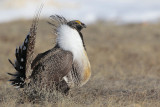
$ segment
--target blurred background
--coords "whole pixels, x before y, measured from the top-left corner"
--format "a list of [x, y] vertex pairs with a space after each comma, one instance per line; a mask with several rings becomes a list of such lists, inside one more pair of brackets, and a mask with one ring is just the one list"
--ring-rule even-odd
[[[79, 19], [85, 22], [86, 23], [92, 23], [100, 19], [102, 20], [109, 21], [118, 21], [119, 23], [126, 22], [132, 23], [143, 22], [154, 22], [158, 20], [159, 20], [160, 14], [160, 1], [158, 0], [140, 0], [142, 1], [136, 0], [86, 0], [58, 0], [48, 0], [43, 10], [42, 15], [43, 17], [47, 17], [51, 15], [52, 14], [60, 14], [70, 19]], [[18, 19], [28, 19], [33, 17], [38, 6], [42, 1], [43, 0], [1, 0], [0, 3], [0, 15], [1, 13], [0, 21], [1, 23], [5, 21], [10, 21]]]
[[[104, 106], [115, 107], [119, 106], [126, 107], [160, 107], [160, 32], [160, 0], [47, 0], [42, 11], [38, 28], [35, 51], [35, 56], [39, 53], [46, 51], [54, 46], [56, 37], [51, 26], [47, 24], [50, 15], [58, 14], [63, 16], [70, 20], [77, 19], [87, 24], [87, 29], [82, 29], [87, 50], [88, 56], [90, 60], [92, 69], [92, 74], [91, 78], [87, 84], [77, 90], [72, 90], [69, 101], [65, 99], [60, 103], [65, 105], [70, 104], [83, 106], [85, 105], [94, 106]], [[9, 105], [18, 105], [19, 101], [14, 89], [7, 80], [11, 78], [6, 72], [14, 73], [15, 71], [8, 61], [9, 57], [13, 62], [15, 58], [14, 54], [16, 46], [18, 46], [22, 44], [30, 28], [32, 20], [37, 10], [42, 2], [42, 0], [0, 0], [0, 91], [0, 104]]]

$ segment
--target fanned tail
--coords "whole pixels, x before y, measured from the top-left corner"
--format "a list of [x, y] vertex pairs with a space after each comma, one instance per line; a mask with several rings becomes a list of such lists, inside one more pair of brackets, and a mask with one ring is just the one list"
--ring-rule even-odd
[[36, 32], [39, 20], [39, 17], [41, 12], [44, 5], [44, 3], [42, 3], [39, 10], [38, 11], [32, 23], [29, 33], [26, 37], [22, 45], [16, 48], [15, 53], [16, 59], [14, 63], [9, 59], [9, 61], [13, 66], [16, 70], [17, 72], [15, 74], [7, 73], [12, 76], [13, 76], [13, 79], [10, 80], [12, 85], [17, 87], [18, 88], [23, 88], [26, 83], [26, 80], [29, 79], [30, 76], [32, 72], [31, 65], [31, 64], [33, 60], [34, 47], [35, 47]]
[[9, 61], [13, 66], [16, 70], [17, 72], [15, 74], [7, 73], [15, 78], [12, 79], [8, 81], [11, 81], [13, 86], [16, 86], [22, 88], [24, 85], [25, 84], [24, 81], [26, 78], [25, 72], [26, 70], [26, 60], [27, 52], [28, 44], [29, 36], [28, 34], [22, 45], [17, 48], [16, 47], [15, 53], [16, 59], [14, 63], [9, 59]]

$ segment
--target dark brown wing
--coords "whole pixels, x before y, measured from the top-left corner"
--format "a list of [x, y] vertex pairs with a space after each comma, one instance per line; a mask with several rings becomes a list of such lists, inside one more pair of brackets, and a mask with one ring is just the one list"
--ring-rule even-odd
[[47, 81], [54, 81], [59, 82], [59, 80], [60, 80], [71, 71], [72, 67], [73, 60], [73, 56], [71, 52], [62, 50], [63, 49], [57, 48], [59, 49], [55, 48], [51, 50], [44, 53], [38, 55], [35, 59], [32, 64], [33, 70], [33, 72], [31, 78], [33, 75], [33, 79], [35, 75], [38, 75], [43, 78], [47, 78]]

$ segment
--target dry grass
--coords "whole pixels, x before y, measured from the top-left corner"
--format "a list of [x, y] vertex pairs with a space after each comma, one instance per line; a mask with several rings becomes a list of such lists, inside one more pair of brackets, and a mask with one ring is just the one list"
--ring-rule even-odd
[[[54, 106], [69, 106], [78, 107], [84, 106], [99, 107], [103, 106], [114, 107], [159, 107], [160, 105], [160, 39], [160, 24], [139, 24], [117, 25], [113, 23], [109, 23], [98, 22], [95, 24], [89, 25], [87, 29], [83, 30], [84, 37], [86, 44], [89, 58], [91, 62], [92, 70], [92, 74], [91, 78], [88, 83], [81, 88], [72, 90], [69, 96], [65, 97], [56, 93], [51, 97], [46, 92], [46, 97], [39, 102], [34, 104], [26, 101], [23, 104], [22, 97], [23, 94], [18, 94], [19, 90], [12, 88], [7, 80], [10, 78], [6, 73], [9, 72], [15, 72], [11, 65], [7, 61], [8, 58], [14, 59], [14, 53], [15, 47], [21, 44], [25, 37], [28, 32], [31, 22], [29, 21], [18, 21], [15, 22], [0, 24], [0, 85], [0, 104], [5, 107], [10, 106], [24, 106], [28, 107], [33, 106], [44, 106], [44, 105], [49, 107]], [[36, 48], [35, 53], [43, 52], [52, 47], [54, 43], [54, 35], [52, 34], [51, 27], [44, 21], [40, 21], [39, 28], [37, 38]], [[54, 98], [58, 98], [58, 102], [54, 103], [57, 99]]]

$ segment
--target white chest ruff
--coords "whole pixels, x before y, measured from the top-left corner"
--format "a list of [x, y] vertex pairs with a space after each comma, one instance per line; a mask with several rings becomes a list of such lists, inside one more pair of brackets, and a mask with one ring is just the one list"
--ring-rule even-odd
[[58, 29], [58, 33], [57, 31], [58, 36], [56, 40], [56, 41], [61, 48], [65, 50], [69, 51], [73, 53], [73, 58], [74, 56], [73, 60], [75, 59], [79, 59], [80, 56], [81, 58], [84, 53], [84, 49], [83, 45], [82, 40], [78, 32], [76, 32], [78, 31], [72, 28], [67, 25], [61, 25]]
[[[84, 49], [82, 40], [79, 34], [76, 30], [72, 28], [67, 25], [61, 25], [57, 30], [57, 32], [58, 30], [57, 35], [58, 33], [56, 41], [57, 43], [60, 47], [61, 48], [67, 51], [68, 51], [72, 52], [73, 56], [73, 61], [76, 61], [78, 63], [78, 67], [76, 67], [80, 70], [77, 71], [80, 76], [80, 82], [82, 81], [85, 69], [89, 66], [90, 66], [87, 55], [86, 54], [85, 49]], [[75, 77], [73, 77], [69, 76], [72, 74], [69, 74], [69, 75], [64, 77], [63, 79], [68, 83], [71, 82], [72, 84], [72, 81], [71, 80]], [[70, 77], [72, 78], [70, 79], [69, 77]]]

